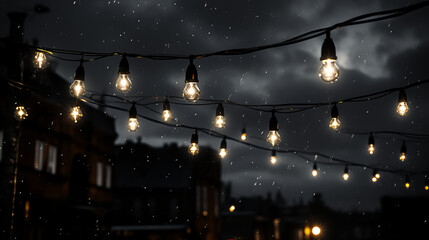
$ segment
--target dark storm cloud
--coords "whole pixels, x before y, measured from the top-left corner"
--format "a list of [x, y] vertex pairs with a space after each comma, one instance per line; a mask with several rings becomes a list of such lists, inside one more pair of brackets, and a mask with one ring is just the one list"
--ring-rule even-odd
[[[148, 54], [157, 53], [191, 54], [260, 45], [281, 41], [320, 27], [325, 27], [361, 14], [409, 5], [408, 1], [246, 1], [53, 1], [38, 1], [51, 7], [51, 13], [28, 17], [25, 27], [25, 39], [29, 42], [36, 36], [41, 46], [87, 51], [109, 52], [114, 51]], [[425, 61], [429, 46], [424, 22], [428, 20], [427, 8], [396, 19], [336, 30], [331, 34], [336, 45], [341, 74], [339, 82], [325, 85], [318, 77], [320, 49], [324, 36], [294, 45], [240, 56], [212, 57], [195, 61], [199, 73], [202, 98], [227, 99], [241, 103], [266, 104], [294, 102], [328, 102], [401, 86], [429, 77], [426, 70]], [[292, 202], [302, 198], [309, 200], [314, 192], [322, 192], [329, 205], [338, 208], [372, 209], [378, 206], [378, 198], [384, 194], [413, 194], [402, 192], [402, 181], [399, 176], [386, 174], [382, 182], [375, 184], [370, 183], [371, 170], [351, 168], [351, 180], [347, 183], [340, 182], [343, 166], [320, 166], [322, 174], [315, 180], [310, 175], [312, 164], [292, 154], [279, 154], [279, 163], [276, 167], [268, 164], [270, 153], [229, 142], [228, 157], [223, 162], [223, 180], [232, 181], [235, 195], [261, 194], [279, 190]], [[351, 135], [333, 132], [327, 128], [330, 116], [330, 106], [294, 114], [278, 114], [282, 139], [280, 148], [316, 151], [351, 161], [382, 167], [416, 169], [429, 169], [428, 164], [423, 161], [429, 154], [424, 144], [409, 143], [409, 162], [399, 163], [396, 156], [402, 139], [376, 139], [377, 148], [375, 156], [369, 157], [366, 151], [368, 136]], [[407, 90], [411, 111], [404, 119], [395, 115], [396, 94], [371, 102], [338, 104], [343, 128], [355, 131], [387, 130], [428, 133], [426, 110], [429, 102], [428, 85]], [[130, 95], [151, 96], [180, 95], [184, 85], [184, 73], [188, 62], [184, 60], [158, 61], [129, 59], [133, 88]], [[118, 143], [141, 135], [143, 142], [158, 146], [170, 142], [177, 142], [181, 145], [188, 145], [192, 130], [168, 127], [142, 120], [137, 135], [126, 130], [127, 113], [106, 109], [116, 120], [116, 129], [120, 135]], [[251, 142], [268, 147], [265, 141], [270, 113], [253, 112], [244, 108], [224, 105], [228, 126], [219, 132], [238, 139], [242, 126], [246, 126]], [[116, 57], [85, 64], [88, 89], [115, 94], [114, 84], [120, 58]], [[172, 104], [172, 113], [180, 123], [214, 129], [212, 124], [216, 106], [180, 106]], [[30, 9], [34, 3], [30, 1], [3, 1], [1, 10], [2, 36], [7, 36], [6, 11]], [[57, 71], [70, 81], [77, 64], [57, 61]], [[200, 133], [200, 143], [218, 149], [220, 140]], [[144, 108], [138, 108], [139, 113], [157, 120], [160, 116]], [[162, 105], [150, 107], [160, 112]], [[417, 187], [413, 193], [422, 193]], [[118, 105], [127, 109], [130, 105]]]

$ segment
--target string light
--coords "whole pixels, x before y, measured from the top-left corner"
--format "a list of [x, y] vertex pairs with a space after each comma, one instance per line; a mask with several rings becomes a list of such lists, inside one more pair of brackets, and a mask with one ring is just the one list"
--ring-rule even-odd
[[318, 170], [317, 165], [317, 163], [315, 162], [314, 161], [312, 173], [313, 177], [316, 177], [318, 173], [317, 168]]
[[331, 120], [328, 126], [334, 130], [338, 130], [341, 124], [340, 120], [339, 119], [339, 112], [337, 107], [336, 104], [334, 104], [331, 110]]
[[116, 86], [117, 90], [123, 93], [125, 93], [129, 92], [132, 86], [132, 83], [129, 77], [130, 73], [129, 68], [129, 64], [125, 54], [123, 54], [119, 65], [118, 76], [115, 86]]
[[372, 133], [371, 131], [368, 142], [369, 148], [368, 147], [369, 154], [373, 155], [372, 154], [374, 153], [375, 149], [374, 145], [375, 146], [374, 138]]
[[197, 69], [193, 63], [193, 58], [190, 58], [190, 63], [187, 68], [185, 78], [185, 87], [183, 91], [183, 98], [187, 101], [191, 102], [195, 102], [199, 99], [200, 95], [200, 90], [198, 87], [197, 83], [199, 82], [198, 77]]
[[44, 52], [38, 51], [36, 51], [34, 57], [33, 61], [34, 65], [37, 69], [43, 69], [50, 63], [47, 60], [47, 58]]
[[244, 141], [246, 140], [247, 136], [246, 130], [244, 127], [241, 132], [241, 140]]
[[405, 178], [405, 185], [406, 189], [409, 189], [410, 185], [410, 179], [409, 175], [406, 175]]
[[345, 166], [343, 177], [343, 178], [346, 182], [349, 178], [349, 171], [347, 166]]
[[277, 163], [276, 150], [272, 150], [270, 161], [272, 165], [273, 163], [273, 165]]
[[233, 205], [232, 204], [229, 208], [229, 210], [231, 213], [235, 211], [236, 207]]
[[425, 175], [424, 184], [424, 188], [427, 192], [429, 189], [429, 177], [428, 179], [427, 175]]
[[76, 106], [74, 107], [73, 107], [71, 112], [71, 116], [74, 120], [75, 123], [77, 123], [77, 120], [82, 117], [83, 117], [83, 114], [80, 108], [80, 106]]
[[377, 180], [381, 177], [377, 170], [375, 168], [373, 171], [373, 175], [372, 180], [373, 182], [377, 182]]
[[409, 109], [407, 103], [407, 97], [404, 89], [401, 89], [399, 93], [397, 109], [397, 113], [402, 116], [406, 115]]
[[163, 104], [163, 115], [162, 113], [164, 121], [167, 122], [172, 116], [171, 112], [170, 111], [170, 104], [168, 100], [169, 99], [165, 99], [164, 103]]
[[81, 61], [75, 72], [74, 79], [74, 80], [69, 89], [69, 91], [70, 95], [74, 97], [79, 99], [84, 94], [85, 90], [84, 80], [85, 78], [85, 71], [83, 65], [83, 61]]
[[401, 161], [405, 161], [406, 157], [406, 153], [407, 151], [405, 143], [405, 141], [403, 141], [403, 143], [401, 147], [401, 154], [399, 158]]
[[17, 106], [14, 113], [14, 117], [16, 120], [21, 121], [27, 118], [25, 117], [28, 117], [28, 114], [24, 106], [22, 105], [18, 106]]
[[221, 158], [225, 158], [227, 154], [226, 150], [227, 146], [226, 139], [224, 136], [220, 144], [220, 150], [219, 155]]
[[198, 154], [199, 150], [198, 141], [198, 135], [197, 130], [195, 130], [191, 137], [191, 142], [189, 146], [188, 151], [190, 154], [194, 156], [194, 155]]
[[335, 46], [333, 41], [330, 37], [330, 31], [326, 31], [326, 37], [323, 43], [322, 47], [320, 60], [322, 64], [319, 70], [319, 77], [324, 81], [332, 83], [333, 82], [338, 80], [339, 74], [339, 69], [337, 65], [336, 64], [336, 59], [337, 59]]
[[266, 139], [272, 146], [278, 145], [281, 141], [281, 140], [279, 133], [278, 134], [279, 126], [277, 119], [275, 115], [275, 111], [273, 109], [272, 114], [272, 116], [269, 123], [269, 132]]
[[129, 131], [134, 132], [139, 128], [139, 123], [137, 119], [137, 112], [134, 101], [129, 111], [128, 129]]
[[216, 111], [215, 126], [218, 128], [223, 128], [225, 127], [225, 123], [224, 110], [223, 106], [220, 102], [217, 106]]

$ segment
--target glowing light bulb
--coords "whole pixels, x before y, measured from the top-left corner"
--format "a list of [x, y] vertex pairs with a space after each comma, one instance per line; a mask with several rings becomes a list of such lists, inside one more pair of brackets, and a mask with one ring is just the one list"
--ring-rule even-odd
[[343, 174], [343, 178], [346, 182], [349, 178], [349, 174], [345, 173]]
[[334, 130], [338, 130], [341, 124], [340, 120], [338, 119], [340, 118], [331, 118], [331, 120], [329, 124], [329, 127], [333, 129]]
[[168, 121], [172, 116], [170, 110], [164, 110], [163, 113], [163, 117], [164, 121]]
[[123, 93], [125, 93], [129, 92], [132, 86], [132, 83], [129, 77], [129, 74], [119, 74], [118, 79], [117, 77], [116, 85], [115, 85], [117, 89], [118, 90]]
[[429, 190], [429, 185], [425, 185], [425, 190]]
[[271, 159], [270, 160], [272, 165], [273, 163], [273, 165], [277, 163], [276, 151], [274, 150], [272, 150]]
[[312, 173], [313, 176], [316, 177], [318, 173], [317, 170], [313, 170]]
[[410, 179], [409, 175], [406, 175], [405, 178], [405, 185], [406, 189], [409, 189], [410, 185]]
[[84, 94], [85, 90], [85, 88], [84, 81], [78, 80], [74, 80], [74, 81], [70, 87], [69, 90], [70, 95], [74, 97], [79, 98]]
[[410, 183], [406, 182], [405, 185], [406, 188], [408, 189], [410, 187]]
[[195, 155], [198, 154], [199, 150], [199, 148], [198, 144], [194, 143], [191, 143], [188, 150], [191, 155]]
[[373, 177], [372, 180], [374, 182], [376, 182], [378, 179], [375, 177]]
[[402, 116], [406, 115], [409, 109], [408, 107], [406, 94], [404, 89], [401, 89], [399, 93], [397, 109], [396, 110], [398, 114]]
[[33, 61], [36, 68], [41, 69], [45, 68], [48, 64], [48, 62], [46, 56], [44, 52], [37, 51], [35, 54], [34, 59], [34, 61]]
[[399, 158], [401, 161], [405, 161], [406, 157], [407, 148], [406, 147], [405, 141], [403, 141], [403, 143], [401, 147], [401, 154]]
[[128, 130], [132, 132], [136, 131], [139, 127], [139, 123], [137, 119], [138, 118], [129, 118], [128, 123]]
[[269, 131], [269, 134], [267, 136], [267, 140], [266, 138], [267, 142], [268, 142], [273, 146], [278, 145], [281, 141], [280, 135], [279, 135], [278, 131], [272, 130], [274, 131]]
[[316, 236], [320, 234], [321, 233], [321, 229], [317, 226], [314, 226], [312, 229], [312, 234]]
[[17, 106], [15, 110], [14, 115], [15, 119], [19, 121], [26, 119], [27, 116], [28, 118], [28, 114], [24, 106]]
[[190, 102], [195, 102], [199, 99], [200, 95], [200, 91], [198, 87], [196, 82], [187, 82], [183, 91], [183, 95], [184, 99]]
[[241, 140], [244, 141], [246, 140], [246, 133], [242, 133], [241, 136]]
[[224, 128], [225, 126], [225, 122], [226, 124], [224, 116], [216, 116], [215, 121], [215, 126], [218, 128]]
[[400, 157], [398, 158], [402, 161], [405, 161], [406, 157], [405, 153], [401, 153]]
[[219, 155], [221, 158], [225, 158], [227, 154], [226, 149], [222, 148], [221, 147], [219, 154]]
[[375, 144], [370, 144], [368, 150], [371, 155], [373, 154], [375, 150], [374, 145]]
[[83, 117], [83, 116], [82, 112], [79, 106], [76, 106], [72, 108], [71, 115], [74, 120], [75, 123], [77, 123], [77, 120], [82, 117]]
[[234, 205], [231, 205], [229, 208], [230, 213], [231, 212], [234, 212], [236, 208]]
[[199, 150], [198, 141], [198, 135], [197, 130], [195, 130], [191, 137], [191, 142], [189, 146], [188, 151], [190, 154], [194, 156], [194, 155], [198, 154]]
[[378, 173], [376, 173], [375, 176], [377, 179], [380, 179], [381, 175]]
[[326, 60], [322, 60], [322, 64], [319, 70], [319, 77], [323, 80], [327, 82], [331, 82], [331, 83], [338, 80], [339, 74], [339, 69], [337, 65], [336, 64], [336, 60], [332, 59], [328, 59]]

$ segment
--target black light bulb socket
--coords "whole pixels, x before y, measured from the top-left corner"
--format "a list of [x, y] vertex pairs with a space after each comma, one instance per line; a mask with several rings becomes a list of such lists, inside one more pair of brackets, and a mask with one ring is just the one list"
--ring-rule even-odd
[[169, 99], [165, 99], [164, 103], [163, 104], [163, 110], [170, 110], [170, 104], [168, 100]]
[[132, 105], [129, 111], [129, 118], [137, 118], [137, 111], [135, 105], [135, 103], [132, 103]]
[[194, 64], [193, 63], [193, 58], [191, 58], [190, 61], [190, 63], [187, 68], [186, 73], [185, 79], [185, 83], [194, 82], [199, 82], [198, 77], [198, 73], [196, 68]]
[[274, 157], [276, 157], [276, 150], [272, 150], [271, 156]]
[[226, 149], [227, 147], [226, 138], [224, 137], [221, 142], [220, 144], [220, 148], [222, 149]]
[[374, 138], [372, 132], [371, 132], [369, 137], [368, 144], [368, 145], [372, 145], [370, 144], [374, 145]]
[[126, 54], [123, 54], [119, 65], [118, 73], [121, 74], [130, 74], [129, 68], [129, 64], [127, 58], [126, 59]]
[[81, 61], [79, 66], [77, 68], [74, 75], [74, 80], [77, 80], [84, 81], [85, 77], [85, 72], [82, 61]]
[[243, 128], [241, 132], [242, 134], [246, 134], [246, 128]]
[[344, 173], [347, 174], [349, 173], [348, 166], [345, 166]]
[[272, 116], [269, 123], [269, 130], [272, 131], [278, 131], [279, 129], [279, 125], [277, 119], [275, 115], [275, 111], [272, 111]]
[[216, 111], [216, 116], [224, 116], [224, 109], [222, 104], [220, 102], [217, 106]]
[[339, 118], [339, 113], [336, 103], [335, 103], [332, 108], [331, 111], [331, 117], [334, 118]]
[[335, 45], [333, 41], [330, 37], [330, 33], [329, 30], [326, 34], [326, 37], [324, 41], [322, 46], [321, 53], [320, 61], [331, 59], [335, 60], [337, 59]]
[[313, 165], [313, 170], [317, 170], [317, 164], [316, 161]]
[[403, 143], [401, 147], [401, 153], [407, 154], [405, 153], [407, 153], [407, 150], [406, 145], [404, 140]]
[[199, 144], [198, 143], [198, 134], [196, 130], [195, 130], [191, 137], [191, 143]]
[[400, 89], [399, 93], [398, 102], [407, 102], [407, 97], [404, 89]]

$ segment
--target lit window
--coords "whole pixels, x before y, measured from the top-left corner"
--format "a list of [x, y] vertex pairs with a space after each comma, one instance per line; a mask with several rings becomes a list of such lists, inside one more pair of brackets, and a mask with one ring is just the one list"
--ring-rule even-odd
[[105, 172], [106, 170], [105, 175], [106, 173], [105, 180], [105, 187], [107, 188], [111, 188], [111, 181], [112, 175], [111, 177], [112, 169], [110, 165], [106, 165], [105, 168]]
[[43, 163], [44, 149], [44, 144], [42, 141], [38, 140], [36, 140], [35, 149], [35, 155], [34, 168], [39, 171], [41, 171], [43, 168]]
[[52, 174], [56, 174], [57, 158], [57, 148], [55, 146], [51, 145], [49, 145], [49, 152], [48, 159], [47, 172]]
[[97, 172], [96, 185], [98, 186], [102, 186], [103, 184], [103, 172], [104, 168], [103, 167], [103, 163], [99, 162], [97, 162]]

